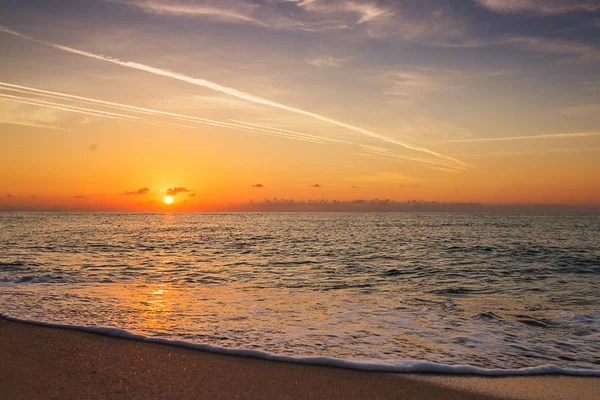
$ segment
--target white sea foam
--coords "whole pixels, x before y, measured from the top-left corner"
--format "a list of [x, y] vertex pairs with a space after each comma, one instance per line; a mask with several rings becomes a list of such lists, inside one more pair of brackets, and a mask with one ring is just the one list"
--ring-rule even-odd
[[132, 340], [169, 345], [220, 354], [249, 357], [273, 361], [288, 362], [301, 364], [320, 365], [367, 371], [407, 373], [471, 374], [485, 376], [519, 376], [553, 374], [577, 376], [589, 376], [600, 377], [600, 369], [578, 369], [564, 368], [554, 365], [546, 365], [516, 369], [489, 369], [466, 365], [451, 365], [413, 360], [405, 360], [394, 362], [382, 362], [360, 361], [326, 357], [310, 357], [279, 355], [252, 349], [235, 349], [161, 338], [154, 338], [133, 333], [123, 329], [92, 326], [83, 326], [64, 324], [57, 324], [17, 318], [0, 313], [0, 317], [13, 321], [48, 327], [76, 330]]

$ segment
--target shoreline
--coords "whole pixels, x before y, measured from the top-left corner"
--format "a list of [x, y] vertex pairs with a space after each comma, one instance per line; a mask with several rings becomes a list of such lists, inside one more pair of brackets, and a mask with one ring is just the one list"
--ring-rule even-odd
[[54, 396], [61, 398], [114, 398], [268, 398], [400, 398], [409, 399], [431, 398], [458, 399], [594, 399], [600, 394], [600, 378], [553, 375], [494, 377], [360, 371], [332, 366], [302, 364], [214, 353], [164, 344], [139, 341], [70, 329], [36, 325], [31, 323], [13, 321], [0, 316], [0, 381], [0, 391], [12, 399], [50, 398]]
[[592, 370], [565, 368], [554, 365], [545, 365], [515, 369], [489, 369], [468, 365], [453, 365], [424, 361], [406, 361], [394, 364], [390, 363], [362, 362], [322, 356], [296, 356], [275, 354], [255, 349], [240, 349], [215, 346], [207, 344], [198, 344], [191, 342], [145, 336], [121, 329], [96, 326], [86, 326], [52, 323], [21, 319], [0, 313], [0, 319], [37, 326], [69, 330], [95, 334], [129, 340], [170, 346], [223, 355], [254, 358], [261, 360], [317, 366], [333, 367], [360, 371], [408, 374], [422, 374], [429, 375], [433, 374], [462, 376], [469, 375], [485, 377], [510, 377], [556, 375], [561, 376], [600, 377], [600, 369]]

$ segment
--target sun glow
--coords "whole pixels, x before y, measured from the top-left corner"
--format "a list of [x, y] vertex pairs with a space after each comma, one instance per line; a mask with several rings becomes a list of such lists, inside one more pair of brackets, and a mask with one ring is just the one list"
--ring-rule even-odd
[[171, 196], [166, 196], [164, 200], [165, 203], [168, 204], [172, 204], [173, 200]]

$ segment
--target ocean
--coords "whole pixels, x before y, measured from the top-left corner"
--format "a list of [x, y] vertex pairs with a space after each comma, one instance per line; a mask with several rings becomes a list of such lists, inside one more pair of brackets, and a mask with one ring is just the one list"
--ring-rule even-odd
[[99, 332], [143, 340], [165, 342], [224, 353], [373, 370], [396, 371], [465, 372], [490, 375], [552, 373], [600, 376], [600, 214], [400, 213], [34, 213], [0, 212], [0, 314], [6, 317]]

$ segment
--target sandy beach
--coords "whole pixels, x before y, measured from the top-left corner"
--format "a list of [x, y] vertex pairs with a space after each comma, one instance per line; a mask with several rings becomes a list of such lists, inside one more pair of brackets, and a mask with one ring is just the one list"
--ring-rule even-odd
[[553, 376], [490, 378], [471, 376], [451, 376], [420, 374], [400, 374], [356, 371], [347, 369], [276, 362], [242, 357], [220, 355], [166, 345], [147, 343], [71, 330], [44, 327], [0, 319], [0, 393], [7, 399], [135, 398], [258, 399], [274, 398], [357, 399], [501, 399], [596, 399], [600, 392], [600, 378]]

